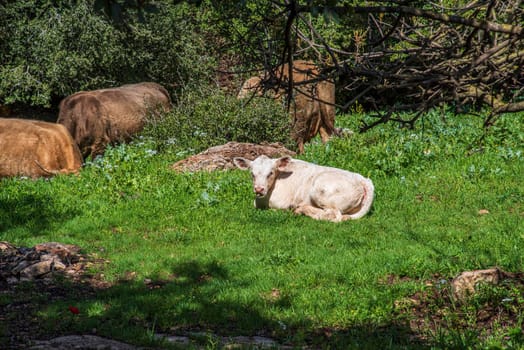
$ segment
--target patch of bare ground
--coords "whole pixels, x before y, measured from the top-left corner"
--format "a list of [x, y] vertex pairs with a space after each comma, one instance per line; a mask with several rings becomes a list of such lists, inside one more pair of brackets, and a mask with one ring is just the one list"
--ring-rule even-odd
[[[467, 271], [450, 280], [436, 273], [431, 279], [424, 282], [424, 288], [416, 293], [395, 301], [394, 305], [395, 313], [399, 318], [407, 320], [410, 329], [414, 337], [421, 342], [430, 343], [441, 341], [447, 337], [462, 333], [476, 334], [477, 338], [484, 340], [493, 335], [499, 337], [503, 342], [513, 340], [524, 343], [524, 273], [508, 273], [495, 268], [486, 270]], [[406, 277], [388, 276], [383, 282], [389, 284], [405, 282], [412, 279]]]
[[58, 333], [54, 334], [44, 331], [36, 314], [43, 303], [48, 304], [58, 301], [74, 298], [81, 299], [95, 296], [97, 292], [111, 286], [98, 275], [90, 274], [87, 270], [95, 264], [101, 265], [105, 263], [103, 260], [81, 254], [79, 247], [54, 242], [44, 243], [31, 248], [21, 247], [16, 247], [7, 242], [0, 242], [0, 343], [3, 349], [15, 349], [26, 348], [34, 344], [34, 339], [48, 339], [63, 335]]

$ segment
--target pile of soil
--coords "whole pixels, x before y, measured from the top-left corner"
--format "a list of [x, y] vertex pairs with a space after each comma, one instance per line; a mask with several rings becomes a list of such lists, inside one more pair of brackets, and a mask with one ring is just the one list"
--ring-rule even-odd
[[270, 143], [256, 144], [248, 143], [228, 142], [228, 143], [210, 148], [198, 154], [179, 161], [172, 165], [172, 169], [179, 172], [190, 172], [205, 171], [226, 170], [235, 169], [236, 167], [233, 162], [233, 157], [241, 157], [252, 160], [261, 155], [265, 155], [271, 158], [275, 158], [285, 156], [296, 156], [295, 152], [288, 149], [279, 143]]

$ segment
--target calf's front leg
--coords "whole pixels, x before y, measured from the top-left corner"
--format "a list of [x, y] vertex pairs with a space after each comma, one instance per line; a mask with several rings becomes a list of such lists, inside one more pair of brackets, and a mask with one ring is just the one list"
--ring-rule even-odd
[[343, 215], [339, 210], [330, 208], [320, 208], [310, 205], [300, 205], [294, 209], [294, 214], [302, 214], [310, 217], [317, 220], [327, 220], [333, 222], [339, 222], [343, 220]]

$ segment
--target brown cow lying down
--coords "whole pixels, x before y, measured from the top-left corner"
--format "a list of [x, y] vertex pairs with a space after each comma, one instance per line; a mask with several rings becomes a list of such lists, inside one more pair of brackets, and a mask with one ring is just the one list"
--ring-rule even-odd
[[359, 174], [336, 168], [317, 165], [287, 156], [275, 159], [262, 155], [253, 161], [239, 157], [233, 159], [236, 166], [241, 169], [251, 171], [253, 182], [253, 189], [256, 195], [255, 208], [266, 209], [270, 208], [281, 209], [292, 209], [295, 213], [306, 215], [318, 220], [326, 220], [334, 222], [359, 219], [369, 212], [374, 198], [374, 186], [371, 180]]
[[[315, 81], [319, 76], [319, 71], [316, 65], [312, 62], [301, 60], [297, 60], [293, 62], [293, 80], [295, 87], [293, 97], [293, 102], [290, 107], [290, 112], [293, 119], [292, 136], [297, 145], [299, 153], [303, 153], [304, 149], [304, 143], [309, 141], [318, 134], [320, 134], [322, 142], [326, 143], [335, 131], [335, 86], [333, 82], [328, 80], [324, 81]], [[256, 95], [260, 96], [265, 92], [261, 84], [268, 80], [268, 76], [256, 76], [248, 79], [243, 85], [238, 95], [238, 99]], [[276, 68], [274, 72], [274, 77], [280, 80], [280, 87], [287, 86], [289, 81], [289, 67], [287, 63]], [[274, 93], [272, 97], [279, 100], [285, 93], [284, 88], [278, 88]]]
[[57, 122], [65, 126], [69, 131], [78, 145], [83, 156], [95, 156], [103, 154], [107, 146], [114, 143], [130, 141], [131, 137], [142, 130], [149, 114], [156, 114], [162, 111], [167, 111], [171, 109], [171, 100], [167, 91], [160, 84], [149, 82], [124, 85], [120, 87], [89, 91], [78, 92], [63, 99], [59, 107], [59, 114]]
[[0, 118], [0, 177], [23, 176], [34, 178], [51, 176], [64, 173], [77, 173], [82, 166], [82, 158], [78, 147], [65, 127], [58, 124], [33, 120]]

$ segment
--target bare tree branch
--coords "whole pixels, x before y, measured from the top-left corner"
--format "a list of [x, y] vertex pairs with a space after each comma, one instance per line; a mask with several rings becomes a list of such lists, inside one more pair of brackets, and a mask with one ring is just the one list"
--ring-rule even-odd
[[[336, 105], [345, 112], [357, 102], [369, 111], [377, 112], [373, 122], [363, 123], [361, 132], [380, 124], [393, 121], [411, 127], [428, 110], [444, 104], [453, 105], [457, 108], [489, 106], [492, 112], [485, 120], [485, 125], [493, 124], [499, 114], [524, 111], [524, 40], [522, 0], [473, 0], [462, 7], [448, 8], [430, 2], [419, 8], [406, 6], [407, 1], [378, 0], [369, 2], [371, 6], [317, 7], [319, 13], [328, 9], [344, 16], [369, 16], [366, 37], [355, 31], [352, 38], [355, 45], [351, 48], [334, 46], [320, 34], [306, 14], [312, 8], [298, 4], [298, 0], [272, 1], [275, 6], [283, 7], [287, 17], [284, 33], [284, 46], [279, 63], [287, 63], [288, 74], [292, 75], [292, 60], [301, 57], [318, 57], [324, 66], [318, 79], [336, 79], [340, 98]], [[294, 88], [292, 79], [288, 79], [285, 87], [290, 95]], [[279, 90], [281, 82], [276, 81]]]
[[[353, 7], [339, 7], [333, 8], [338, 12], [347, 14], [352, 12], [357, 13], [394, 13], [404, 15], [409, 15], [417, 17], [421, 17], [435, 20], [440, 22], [458, 24], [483, 30], [493, 32], [498, 32], [513, 35], [520, 37], [523, 35], [523, 30], [522, 26], [514, 25], [493, 23], [493, 22], [461, 17], [456, 15], [449, 15], [422, 9], [404, 6], [355, 6]], [[309, 12], [309, 7], [303, 6], [298, 8], [298, 12]]]

